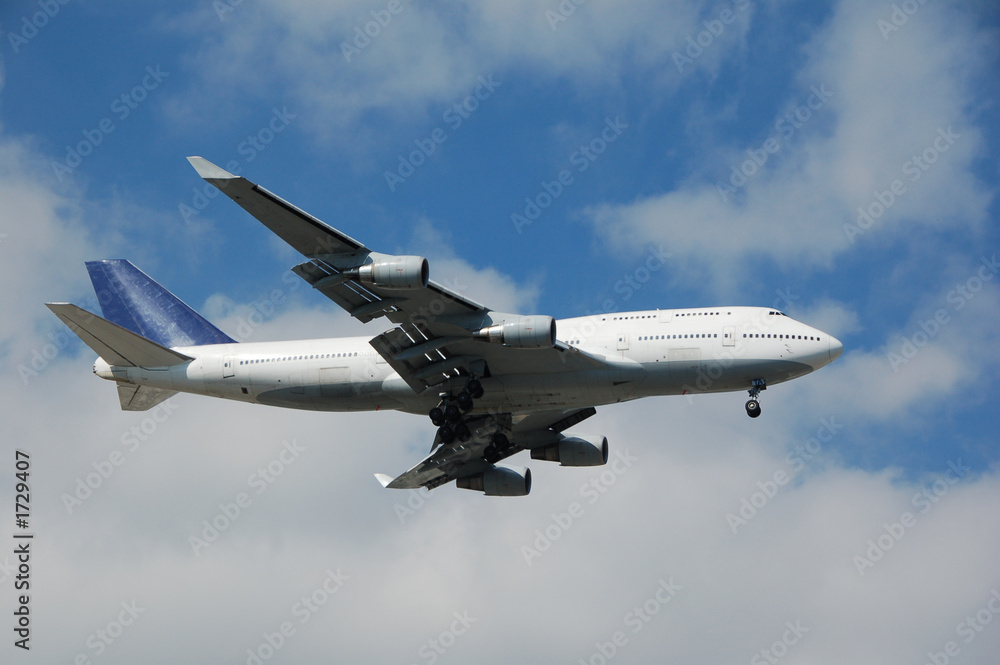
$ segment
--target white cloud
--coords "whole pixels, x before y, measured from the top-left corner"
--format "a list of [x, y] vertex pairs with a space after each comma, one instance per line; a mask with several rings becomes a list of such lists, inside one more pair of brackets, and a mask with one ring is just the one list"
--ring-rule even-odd
[[[995, 283], [987, 282], [984, 287], [969, 298], [961, 297], [950, 285], [936, 292], [930, 292], [914, 305], [913, 315], [902, 328], [887, 332], [883, 343], [874, 348], [845, 349], [844, 356], [823, 371], [823, 380], [804, 383], [802, 388], [816, 408], [824, 404], [835, 405], [838, 412], [877, 422], [891, 422], [904, 415], [921, 419], [933, 416], [941, 403], [952, 397], [973, 406], [984, 399], [982, 389], [990, 380], [1000, 359], [994, 342], [1000, 299]], [[832, 324], [831, 332], [836, 329], [835, 317]], [[976, 267], [967, 274], [976, 274]]]
[[[926, 6], [886, 43], [875, 26], [883, 7], [859, 2], [843, 2], [807, 48], [808, 60], [797, 76], [801, 90], [790, 101], [789, 113], [800, 107], [799, 120], [776, 117], [772, 145], [731, 146], [730, 161], [716, 170], [716, 181], [731, 188], [721, 193], [716, 183], [693, 179], [674, 190], [628, 203], [599, 205], [587, 212], [595, 228], [619, 248], [632, 248], [648, 242], [664, 242], [691, 267], [708, 267], [715, 289], [727, 293], [733, 292], [748, 270], [747, 263], [764, 256], [785, 269], [827, 267], [854, 243], [889, 243], [920, 228], [967, 228], [983, 224], [992, 195], [971, 171], [982, 150], [973, 107], [977, 92], [974, 84], [985, 66], [971, 47], [986, 38], [962, 13], [942, 5]], [[845, 232], [845, 224], [857, 224], [859, 206], [871, 210], [872, 222], [864, 221], [860, 231]], [[735, 169], [751, 175], [729, 181]]]
[[[232, 92], [287, 100], [302, 116], [300, 123], [322, 139], [342, 143], [345, 129], [353, 140], [377, 140], [370, 119], [387, 116], [403, 127], [466, 97], [477, 84], [477, 77], [529, 69], [543, 80], [569, 79], [585, 94], [621, 87], [620, 80], [639, 71], [668, 88], [695, 71], [713, 71], [742, 40], [754, 10], [734, 9], [733, 17], [716, 36], [702, 22], [719, 20], [715, 5], [671, 5], [641, 0], [606, 5], [562, 3], [576, 10], [564, 21], [550, 21], [545, 12], [558, 12], [561, 3], [530, 0], [474, 2], [460, 0], [432, 5], [404, 1], [398, 14], [383, 14], [385, 4], [362, 2], [322, 3], [310, 1], [240, 5], [220, 23], [204, 8], [189, 18], [170, 22], [168, 30], [209, 35], [205, 48], [190, 58], [190, 66], [203, 78], [200, 86], [172, 102], [173, 115], [184, 123], [210, 122], [222, 115], [204, 113], [206, 104], [226, 108]], [[709, 36], [708, 45], [680, 72], [672, 57], [703, 31]]]
[[[987, 606], [1000, 550], [1000, 482], [996, 469], [968, 473], [955, 484], [947, 482], [948, 459], [916, 481], [892, 469], [874, 472], [845, 468], [839, 456], [852, 427], [903, 424], [921, 409], [971, 397], [996, 366], [996, 290], [984, 289], [957, 311], [943, 288], [915, 303], [912, 320], [868, 349], [852, 350], [818, 375], [767, 390], [762, 418], [750, 421], [742, 411], [743, 394], [651, 399], [607, 407], [574, 430], [606, 433], [613, 449], [635, 457], [632, 466], [573, 469], [533, 461], [534, 487], [528, 498], [492, 499], [448, 486], [423, 494], [383, 490], [370, 473], [402, 471], [425, 455], [434, 429], [426, 418], [395, 413], [332, 414], [286, 411], [179, 394], [167, 419], [119, 411], [114, 387], [90, 374], [91, 352], [75, 344], [24, 386], [14, 368], [58, 323], [40, 304], [48, 298], [75, 300], [88, 288], [82, 263], [98, 245], [86, 192], [59, 192], [30, 142], [0, 139], [0, 279], [6, 316], [0, 320], [4, 397], [0, 404], [0, 491], [4, 506], [14, 505], [9, 463], [16, 447], [32, 453], [36, 659], [67, 663], [83, 652], [97, 662], [243, 662], [290, 620], [295, 630], [268, 662], [426, 662], [419, 649], [451, 628], [456, 611], [476, 620], [441, 656], [440, 662], [586, 661], [622, 631], [614, 662], [746, 662], [781, 638], [789, 621], [808, 629], [788, 650], [787, 661], [917, 663], [955, 640], [963, 663], [994, 663], [1000, 628], [994, 620], [966, 644], [954, 627]], [[712, 203], [713, 191], [678, 192], [620, 213], [624, 238], [659, 245], [651, 219], [700, 223], [699, 232], [678, 227], [663, 245], [675, 254], [701, 251], [701, 235], [716, 230], [723, 280], [741, 256], [787, 250], [807, 260], [828, 261], [843, 249], [841, 215], [922, 145], [924, 123], [953, 122], [974, 139], [961, 85], [898, 118], [909, 129], [896, 133], [876, 94], [868, 120], [861, 101], [878, 90], [866, 74], [835, 69], [837, 119], [832, 136], [791, 146], [737, 206]], [[545, 61], [548, 73], [611, 78], [633, 57], [669, 67], [670, 40], [656, 41], [657, 30], [682, 40], [706, 15], [692, 12], [672, 27], [646, 5], [583, 4], [548, 43], [542, 3], [537, 22], [523, 34], [507, 5], [491, 1], [453, 19], [414, 4], [413, 27], [398, 24], [405, 40], [363, 53], [371, 72], [402, 65], [402, 48], [422, 36], [440, 43], [412, 63], [434, 67], [425, 79], [406, 82], [407, 67], [388, 80], [336, 82], [321, 65], [343, 56], [328, 46], [307, 73], [301, 100], [332, 82], [323, 112], [392, 107], [452, 97], [483, 64]], [[227, 48], [236, 45], [231, 73], [246, 86], [270, 82], [327, 40], [332, 20], [346, 33], [374, 4], [271, 7], [273, 36], [245, 2], [222, 25], [232, 31], [205, 49], [220, 82]], [[435, 278], [493, 307], [523, 312], [537, 303], [536, 276], [514, 276], [453, 256], [448, 238], [429, 222], [415, 231], [413, 253], [427, 252]], [[254, 329], [254, 340], [352, 334], [370, 330], [274, 274], [273, 283], [290, 295]], [[984, 197], [967, 171], [975, 140], [938, 163], [894, 211], [928, 206], [898, 218], [934, 224], [932, 195], [953, 191], [959, 220], [980, 220]], [[970, 31], [939, 18], [930, 2], [891, 41], [938, 73]], [[253, 493], [249, 478], [293, 439], [305, 450], [198, 556], [188, 542], [240, 492]], [[851, 4], [834, 15], [831, 29], [816, 39], [814, 66], [857, 51], [852, 30], [874, 30], [875, 11]], [[852, 333], [865, 323], [849, 304], [820, 300], [794, 314], [835, 333]], [[885, 355], [943, 306], [950, 321], [895, 374]], [[86, 643], [133, 599], [144, 611], [100, 657]], [[231, 332], [254, 306], [221, 293], [210, 297], [203, 313]], [[61, 496], [101, 469], [116, 449], [124, 459], [70, 515]], [[292, 608], [317, 591], [331, 568], [349, 577], [303, 625]], [[909, 511], [916, 521], [861, 575], [856, 561]], [[872, 137], [884, 127], [891, 156], [846, 139], [855, 132]], [[786, 456], [812, 437], [820, 445], [798, 470]], [[913, 495], [940, 482], [946, 491], [923, 513]], [[557, 534], [530, 566], [521, 547], [535, 547], [541, 531]], [[647, 56], [612, 57], [616, 48], [637, 43], [658, 46]], [[727, 515], [740, 512], [743, 498], [758, 504], [735, 534]], [[264, 67], [257, 81], [243, 78], [254, 47]], [[681, 587], [666, 605], [655, 598], [662, 580]], [[965, 432], [977, 445], [992, 446], [992, 432]], [[950, 82], [904, 78], [898, 89]], [[0, 524], [0, 542], [12, 542], [10, 513]], [[857, 241], [880, 242], [896, 221]], [[768, 218], [792, 213], [802, 227]], [[636, 607], [650, 612], [649, 622], [636, 624]], [[822, 429], [831, 416], [846, 429]], [[940, 47], [917, 52], [921, 38]], [[455, 22], [472, 30], [453, 38]], [[568, 524], [574, 501], [583, 511]]]
[[[400, 525], [396, 507], [412, 495], [382, 490], [369, 473], [400, 469], [421, 456], [432, 427], [420, 418], [398, 414], [310, 414], [178, 396], [178, 409], [70, 516], [58, 496], [120, 444], [120, 435], [147, 415], [118, 413], [113, 388], [90, 375], [83, 358], [62, 363], [37, 385], [3, 404], [5, 420], [44, 397], [64, 410], [60, 422], [38, 423], [25, 444], [51, 490], [40, 494], [34, 509], [40, 532], [58, 535], [59, 548], [40, 548], [36, 571], [48, 582], [38, 593], [39, 651], [55, 658], [87, 651], [86, 637], [116, 618], [121, 602], [135, 600], [145, 613], [102, 660], [126, 663], [154, 645], [168, 659], [197, 651], [193, 662], [242, 661], [286, 620], [296, 631], [280, 651], [301, 663], [325, 658], [333, 644], [342, 657], [419, 663], [418, 649], [450, 628], [456, 611], [476, 620], [449, 650], [446, 657], [500, 663], [527, 649], [543, 660], [585, 658], [620, 630], [628, 638], [619, 655], [633, 662], [657, 662], [665, 656], [697, 662], [749, 660], [796, 621], [807, 631], [788, 653], [823, 661], [875, 653], [882, 663], [906, 663], [954, 638], [954, 626], [987, 601], [1000, 543], [1000, 531], [975, 516], [1000, 510], [1000, 482], [995, 473], [969, 474], [922, 514], [911, 497], [938, 479], [936, 473], [911, 484], [889, 474], [842, 470], [836, 465], [837, 433], [799, 475], [785, 460], [786, 447], [817, 432], [811, 415], [749, 422], [731, 395], [696, 400], [660, 399], [604, 408], [586, 429], [607, 432], [614, 451], [625, 450], [637, 461], [616, 476], [609, 468], [570, 469], [534, 462], [535, 488], [527, 499], [492, 499], [447, 487], [436, 490]], [[187, 543], [241, 491], [252, 493], [253, 503], [198, 557]], [[273, 458], [289, 438], [306, 448], [260, 496], [248, 488], [248, 476]], [[917, 522], [861, 576], [854, 561], [907, 510]], [[292, 613], [296, 603], [320, 587], [330, 568], [350, 578], [302, 625]], [[727, 518], [781, 470], [796, 480], [779, 486], [734, 533]], [[653, 601], [662, 579], [680, 588], [646, 623], [637, 624], [634, 609]], [[529, 567], [521, 551], [551, 527], [558, 536]], [[804, 402], [790, 393], [789, 413], [805, 412]], [[968, 663], [991, 662], [970, 645]], [[575, 501], [583, 510], [567, 527], [566, 515]], [[989, 626], [977, 639], [995, 645], [996, 635]], [[917, 570], [928, 579], [914, 586]]]

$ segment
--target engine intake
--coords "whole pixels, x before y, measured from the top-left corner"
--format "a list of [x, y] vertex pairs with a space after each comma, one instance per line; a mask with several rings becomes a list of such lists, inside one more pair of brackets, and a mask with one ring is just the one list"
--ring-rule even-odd
[[429, 277], [429, 265], [425, 258], [417, 256], [393, 256], [373, 253], [369, 255], [373, 261], [347, 272], [352, 276], [356, 276], [361, 283], [377, 286], [386, 289], [417, 289], [426, 287]]
[[541, 315], [519, 317], [512, 321], [507, 321], [481, 329], [473, 333], [474, 338], [481, 339], [514, 347], [525, 348], [542, 348], [555, 346], [556, 337], [556, 324], [553, 317]]
[[597, 466], [607, 464], [609, 449], [607, 437], [592, 438], [582, 437], [566, 437], [560, 434], [560, 439], [554, 444], [545, 447], [535, 448], [530, 451], [532, 459], [559, 462], [561, 466]]
[[489, 468], [484, 473], [457, 479], [455, 484], [460, 488], [483, 492], [488, 496], [525, 496], [529, 494], [531, 486], [531, 470], [522, 466], [517, 468], [500, 465]]

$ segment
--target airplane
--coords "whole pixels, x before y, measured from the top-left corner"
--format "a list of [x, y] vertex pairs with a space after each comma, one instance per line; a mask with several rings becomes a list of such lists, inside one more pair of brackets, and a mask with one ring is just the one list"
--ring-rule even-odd
[[125, 259], [86, 262], [103, 317], [66, 302], [45, 305], [98, 355], [92, 372], [116, 384], [122, 410], [144, 411], [181, 392], [278, 407], [335, 412], [393, 410], [423, 415], [437, 428], [429, 455], [400, 476], [374, 474], [383, 487], [394, 489], [435, 488], [454, 480], [458, 487], [494, 496], [524, 496], [531, 491], [530, 469], [497, 463], [527, 449], [532, 459], [556, 462], [563, 466], [601, 466], [609, 461], [609, 444], [605, 435], [568, 435], [565, 431], [596, 414], [596, 407], [652, 396], [748, 391], [747, 415], [760, 416], [759, 394], [768, 387], [806, 375], [835, 361], [844, 351], [840, 340], [772, 308], [740, 306], [605, 313], [555, 321], [551, 316], [500, 313], [430, 280], [428, 262], [424, 257], [380, 254], [248, 180], [195, 156], [187, 159], [203, 179], [220, 190], [306, 258], [291, 271], [362, 323], [384, 318], [393, 326], [380, 334], [345, 338], [238, 343]]

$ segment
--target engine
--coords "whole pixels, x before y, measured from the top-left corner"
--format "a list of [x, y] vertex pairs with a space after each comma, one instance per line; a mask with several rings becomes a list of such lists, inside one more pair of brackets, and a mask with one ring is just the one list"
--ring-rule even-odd
[[482, 474], [457, 479], [456, 484], [459, 488], [484, 492], [488, 496], [525, 496], [529, 494], [531, 486], [531, 470], [522, 466], [517, 468], [500, 465], [489, 468]]
[[537, 315], [519, 317], [516, 319], [487, 327], [473, 333], [473, 337], [495, 343], [499, 343], [509, 346], [523, 348], [542, 348], [555, 346], [556, 336], [556, 322], [551, 316]]
[[427, 286], [429, 275], [429, 267], [426, 259], [418, 256], [396, 256], [373, 253], [369, 255], [373, 261], [348, 272], [348, 274], [355, 275], [360, 282], [386, 289], [418, 289]]
[[607, 464], [609, 449], [607, 438], [567, 437], [560, 435], [560, 439], [552, 445], [531, 449], [531, 458], [542, 460], [559, 462], [561, 466], [597, 466]]

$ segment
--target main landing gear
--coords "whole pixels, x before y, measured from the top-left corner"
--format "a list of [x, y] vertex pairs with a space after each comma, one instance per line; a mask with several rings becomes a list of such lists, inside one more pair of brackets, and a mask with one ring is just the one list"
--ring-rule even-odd
[[766, 389], [766, 383], [764, 379], [753, 379], [752, 386], [748, 391], [750, 397], [745, 406], [748, 416], [752, 418], [756, 418], [760, 416], [761, 408], [757, 398], [760, 392]]
[[498, 431], [492, 435], [491, 442], [484, 450], [484, 459], [488, 462], [492, 464], [498, 461], [502, 458], [504, 453], [510, 448], [511, 444], [507, 436]]
[[474, 400], [483, 396], [484, 390], [479, 380], [472, 378], [466, 384], [464, 389], [455, 396], [449, 395], [444, 396], [438, 406], [433, 407], [428, 414], [433, 424], [439, 427], [438, 434], [443, 444], [449, 444], [457, 440], [465, 442], [470, 438], [472, 433], [462, 416], [474, 407]]

